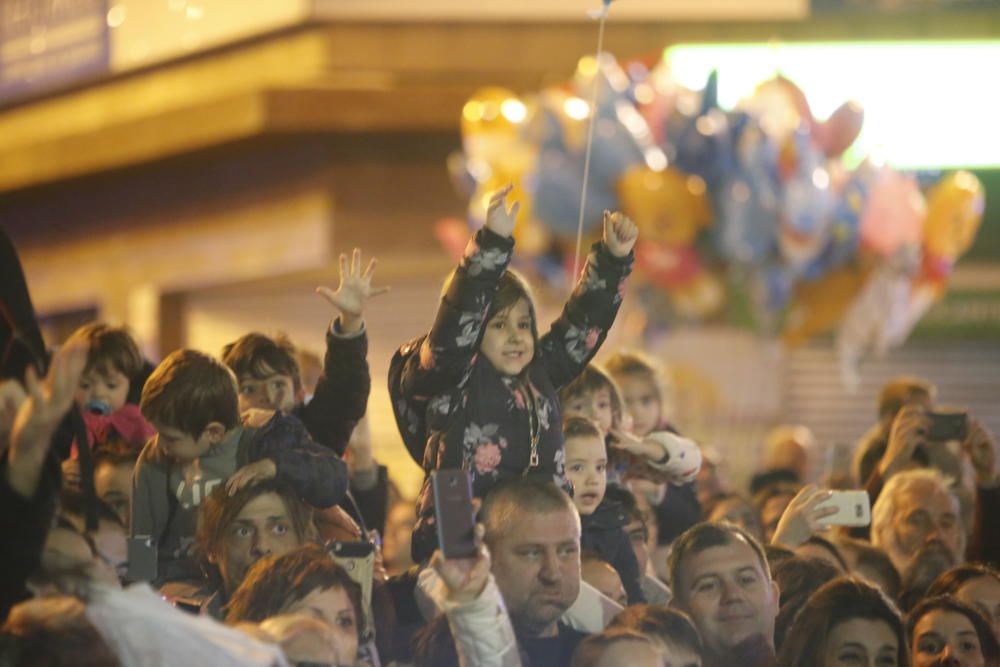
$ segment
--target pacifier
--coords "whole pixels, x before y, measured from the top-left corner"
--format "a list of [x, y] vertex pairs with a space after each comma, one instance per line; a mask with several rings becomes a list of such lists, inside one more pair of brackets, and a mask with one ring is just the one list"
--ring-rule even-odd
[[103, 401], [94, 399], [96, 400], [91, 400], [85, 403], [83, 408], [85, 412], [97, 415], [104, 416], [110, 415], [113, 411], [110, 405]]

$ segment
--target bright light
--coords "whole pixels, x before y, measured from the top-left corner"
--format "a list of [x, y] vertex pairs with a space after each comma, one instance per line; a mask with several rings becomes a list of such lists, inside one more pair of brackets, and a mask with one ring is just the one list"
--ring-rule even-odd
[[671, 47], [664, 53], [679, 84], [692, 89], [702, 89], [712, 69], [719, 72], [719, 102], [728, 109], [778, 72], [795, 82], [804, 92], [816, 117], [826, 119], [840, 104], [855, 99], [865, 108], [864, 130], [845, 157], [850, 167], [869, 154], [881, 156], [892, 166], [906, 169], [927, 168], [986, 167], [1000, 165], [1000, 133], [997, 129], [996, 111], [1000, 106], [1000, 88], [989, 83], [992, 63], [1000, 63], [1000, 42], [915, 42], [794, 44], [768, 43], [725, 45], [691, 45]]
[[124, 23], [126, 16], [126, 10], [125, 6], [120, 4], [112, 7], [107, 13], [107, 25], [111, 28], [118, 28]]
[[517, 124], [523, 122], [527, 116], [527, 107], [520, 101], [513, 98], [508, 98], [501, 103], [500, 108], [501, 113], [509, 122]]
[[815, 186], [820, 189], [825, 189], [829, 187], [830, 179], [826, 170], [821, 167], [817, 167], [812, 174], [812, 181]]
[[470, 100], [463, 106], [463, 116], [467, 122], [474, 123], [480, 121], [483, 116], [483, 107], [482, 103], [476, 100]]
[[655, 99], [655, 92], [652, 86], [645, 84], [638, 84], [634, 90], [634, 95], [637, 101], [641, 104], [651, 104]]
[[598, 67], [597, 60], [592, 56], [583, 56], [578, 62], [578, 72], [584, 77], [589, 79], [597, 73]]
[[569, 117], [575, 120], [582, 120], [588, 117], [590, 109], [587, 102], [577, 97], [570, 97], [564, 101], [564, 111]]

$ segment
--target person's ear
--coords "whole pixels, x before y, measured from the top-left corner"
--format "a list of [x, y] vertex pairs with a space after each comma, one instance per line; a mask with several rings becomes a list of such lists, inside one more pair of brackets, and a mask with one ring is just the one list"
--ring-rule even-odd
[[227, 430], [223, 424], [219, 422], [211, 422], [205, 427], [201, 437], [207, 439], [210, 444], [215, 445], [219, 444], [225, 436]]
[[777, 613], [780, 607], [781, 598], [781, 594], [780, 587], [777, 581], [772, 579], [770, 583], [772, 594], [774, 600], [774, 604], [775, 616], [777, 616]]

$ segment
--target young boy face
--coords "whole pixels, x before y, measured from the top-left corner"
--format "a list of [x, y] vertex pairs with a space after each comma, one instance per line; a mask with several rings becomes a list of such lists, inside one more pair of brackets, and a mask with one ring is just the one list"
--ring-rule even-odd
[[633, 419], [633, 433], [639, 437], [643, 437], [657, 428], [661, 418], [661, 410], [659, 394], [655, 385], [649, 378], [636, 374], [616, 376], [626, 408]]
[[496, 315], [487, 323], [480, 347], [481, 352], [497, 371], [505, 375], [519, 375], [533, 358], [534, 344], [532, 333], [532, 319], [529, 305], [526, 300], [520, 299], [509, 309]]
[[572, 397], [563, 405], [564, 417], [584, 417], [596, 422], [604, 434], [608, 433], [612, 427], [614, 419], [610, 389], [602, 388], [597, 390]]
[[606, 475], [607, 457], [605, 445], [602, 439], [590, 435], [568, 438], [565, 444], [566, 454], [566, 474], [574, 489], [573, 501], [581, 515], [591, 515], [604, 498], [607, 481]]
[[239, 409], [241, 413], [251, 409], [261, 409], [278, 411], [288, 414], [293, 410], [296, 404], [296, 397], [293, 378], [286, 374], [279, 373], [275, 371], [262, 378], [246, 376], [239, 378]]
[[157, 432], [156, 439], [156, 447], [168, 457], [176, 461], [184, 463], [193, 461], [207, 453], [212, 446], [220, 441], [225, 432], [225, 428], [221, 423], [211, 422], [197, 438], [173, 427], [154, 421], [152, 423]]
[[85, 408], [90, 403], [102, 403], [112, 412], [122, 408], [126, 402], [130, 385], [128, 377], [116, 369], [110, 368], [96, 369], [91, 367], [82, 374], [74, 397], [76, 402], [81, 408]]

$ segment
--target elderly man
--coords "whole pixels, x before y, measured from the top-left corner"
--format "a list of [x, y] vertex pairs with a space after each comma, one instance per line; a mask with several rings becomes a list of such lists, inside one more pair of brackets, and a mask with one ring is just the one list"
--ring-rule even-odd
[[993, 529], [1000, 514], [1000, 473], [997, 441], [981, 422], [970, 416], [967, 422], [967, 433], [964, 440], [944, 443], [928, 440], [931, 421], [923, 405], [915, 403], [903, 405], [893, 420], [885, 453], [878, 462], [865, 485], [875, 505], [886, 487], [896, 475], [924, 465], [943, 472], [946, 479], [942, 479], [961, 501], [967, 501], [966, 510], [959, 515], [972, 518], [971, 525], [967, 524], [968, 546], [962, 545], [964, 552], [954, 554], [960, 563], [963, 559], [986, 562], [995, 567], [1000, 563], [1000, 531]]
[[704, 642], [706, 667], [762, 667], [774, 661], [774, 628], [779, 605], [780, 592], [777, 583], [773, 581], [763, 548], [753, 537], [740, 528], [728, 523], [701, 523], [691, 528], [675, 541], [669, 560], [670, 585], [674, 595], [672, 604], [691, 616]]
[[530, 665], [568, 666], [574, 649], [585, 635], [561, 623], [560, 619], [577, 599], [581, 584], [580, 543], [580, 519], [572, 500], [551, 482], [521, 477], [499, 485], [485, 498], [480, 515], [485, 548], [477, 559], [443, 559], [438, 552], [431, 563], [441, 578], [431, 583], [429, 578], [422, 584], [434, 598], [442, 601], [454, 641], [450, 641], [442, 619], [431, 628], [428, 651], [417, 660], [420, 665], [520, 665], [519, 653], [523, 652]]
[[961, 520], [959, 501], [949, 489], [944, 478], [937, 470], [925, 468], [907, 470], [893, 475], [882, 490], [873, 509], [871, 537], [873, 545], [881, 549], [889, 556], [897, 570], [902, 574], [908, 571], [916, 554], [926, 544], [937, 541], [944, 545], [959, 564], [965, 558], [966, 536]]

